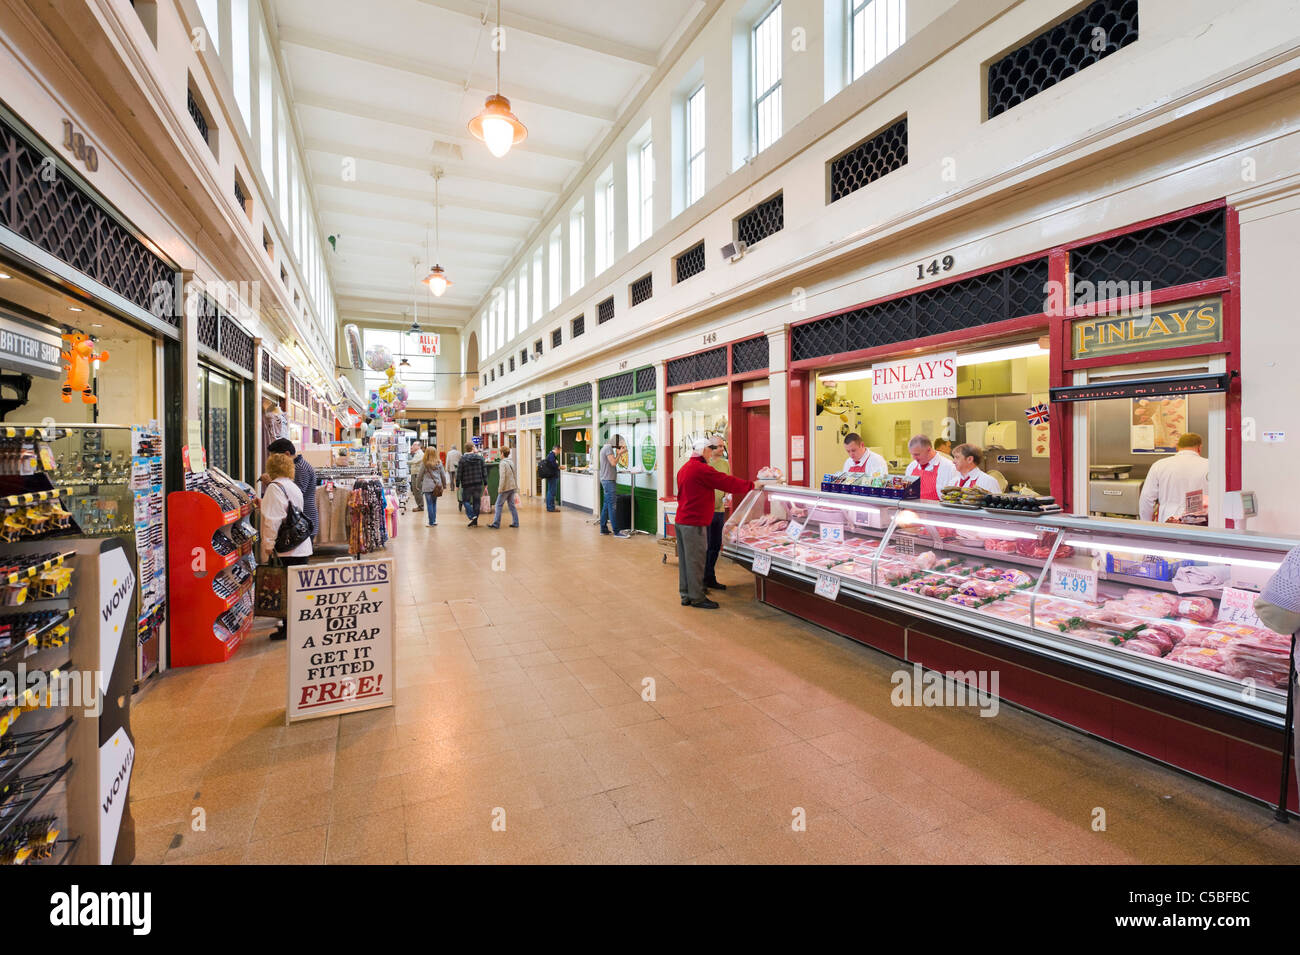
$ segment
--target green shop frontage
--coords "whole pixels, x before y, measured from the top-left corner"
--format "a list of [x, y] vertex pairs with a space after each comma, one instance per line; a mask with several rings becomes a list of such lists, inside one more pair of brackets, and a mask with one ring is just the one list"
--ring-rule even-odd
[[558, 445], [561, 449], [560, 501], [565, 506], [593, 513], [597, 506], [595, 478], [593, 474], [594, 454], [598, 447], [593, 448], [593, 414], [590, 383], [566, 389], [546, 396], [545, 431], [546, 451]]
[[627, 527], [629, 519], [637, 529], [651, 534], [657, 533], [659, 487], [656, 467], [658, 460], [656, 425], [655, 366], [649, 366], [603, 379], [599, 383], [599, 422], [597, 434], [600, 443], [593, 448], [595, 452], [615, 434], [620, 435], [628, 448], [627, 461], [620, 464], [617, 479], [617, 492], [620, 498], [628, 497], [628, 506], [619, 500], [619, 528]]

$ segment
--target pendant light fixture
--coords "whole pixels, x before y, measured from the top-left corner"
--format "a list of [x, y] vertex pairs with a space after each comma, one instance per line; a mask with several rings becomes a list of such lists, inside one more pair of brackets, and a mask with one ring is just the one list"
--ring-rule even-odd
[[527, 137], [527, 129], [511, 111], [509, 100], [500, 94], [500, 70], [501, 48], [504, 44], [504, 35], [501, 31], [501, 4], [498, 0], [497, 28], [494, 37], [497, 59], [497, 91], [487, 97], [483, 108], [468, 124], [469, 131], [478, 139], [484, 142], [495, 157], [502, 158], [508, 153], [512, 145], [522, 142]]
[[[441, 297], [453, 283], [447, 278], [445, 272], [437, 261], [440, 252], [439, 191], [439, 182], [442, 175], [442, 169], [437, 167], [434, 171], [435, 185], [435, 263], [426, 277], [421, 281], [428, 286], [430, 292], [436, 297]], [[426, 258], [428, 253], [428, 239], [426, 231]]]
[[[413, 336], [417, 336], [421, 334], [422, 330], [418, 321], [418, 296], [413, 289], [413, 304], [414, 316], [412, 324], [408, 331], [408, 335]], [[416, 258], [412, 260], [414, 267], [418, 269], [419, 259]], [[422, 281], [428, 282], [428, 278]]]

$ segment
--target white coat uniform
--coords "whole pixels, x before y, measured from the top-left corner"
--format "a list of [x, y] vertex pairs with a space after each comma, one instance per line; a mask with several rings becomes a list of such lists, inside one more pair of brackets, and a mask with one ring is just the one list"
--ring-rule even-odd
[[959, 474], [956, 484], [961, 487], [976, 487], [990, 494], [1001, 494], [1001, 488], [996, 478], [979, 468], [974, 466], [964, 477]]
[[1146, 521], [1157, 519], [1162, 522], [1180, 519], [1187, 514], [1187, 496], [1195, 492], [1201, 492], [1201, 508], [1193, 513], [1205, 514], [1208, 509], [1209, 485], [1209, 461], [1193, 449], [1184, 449], [1171, 456], [1157, 461], [1150, 469], [1143, 485], [1139, 503], [1139, 519]]
[[888, 471], [887, 463], [881, 455], [868, 449], [860, 462], [855, 462], [851, 457], [847, 458], [842, 470], [847, 473], [864, 474], [869, 477], [878, 475], [885, 476]]
[[936, 452], [927, 466], [922, 467], [913, 459], [909, 464], [905, 473], [909, 476], [920, 476], [922, 471], [937, 472], [935, 476], [936, 489], [939, 490], [956, 484], [959, 478], [959, 474], [951, 460]]

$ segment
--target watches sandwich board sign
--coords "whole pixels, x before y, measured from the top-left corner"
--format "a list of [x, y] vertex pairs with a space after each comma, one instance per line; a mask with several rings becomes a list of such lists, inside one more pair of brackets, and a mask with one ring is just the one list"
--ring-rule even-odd
[[356, 560], [352, 559], [287, 567], [290, 593], [287, 634], [289, 660], [286, 723], [389, 706], [395, 703], [395, 640], [392, 604], [393, 559]]

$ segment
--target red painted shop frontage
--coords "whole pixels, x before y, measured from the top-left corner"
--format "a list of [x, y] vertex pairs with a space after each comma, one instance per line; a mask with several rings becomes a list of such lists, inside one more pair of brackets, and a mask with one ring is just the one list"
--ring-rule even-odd
[[[1219, 200], [966, 273], [946, 255], [917, 266], [916, 289], [790, 325], [788, 339], [788, 486], [754, 495], [728, 522], [727, 554], [755, 571], [759, 599], [899, 658], [937, 671], [998, 671], [1000, 698], [1265, 801], [1277, 802], [1284, 738], [1286, 644], [1261, 630], [1248, 605], [1293, 541], [1232, 531], [1241, 483], [1240, 285], [1236, 212]], [[1059, 506], [1031, 515], [882, 500], [880, 488], [846, 487], [844, 437], [855, 433], [900, 476], [911, 461], [908, 442], [916, 433], [977, 446], [1003, 493], [1050, 497]], [[1187, 495], [1189, 517], [1164, 517], [1141, 499], [1147, 475], [1158, 462], [1192, 453], [1178, 441], [1189, 432], [1201, 435], [1208, 490]], [[706, 351], [686, 358], [712, 373], [675, 386], [669, 362], [669, 392], [694, 397], [710, 387], [734, 434], [745, 410], [744, 381], [765, 377], [765, 369], [737, 377], [730, 344], [723, 362]], [[735, 473], [749, 473], [765, 462], [740, 457], [732, 437]], [[913, 388], [917, 368], [941, 377]]]

